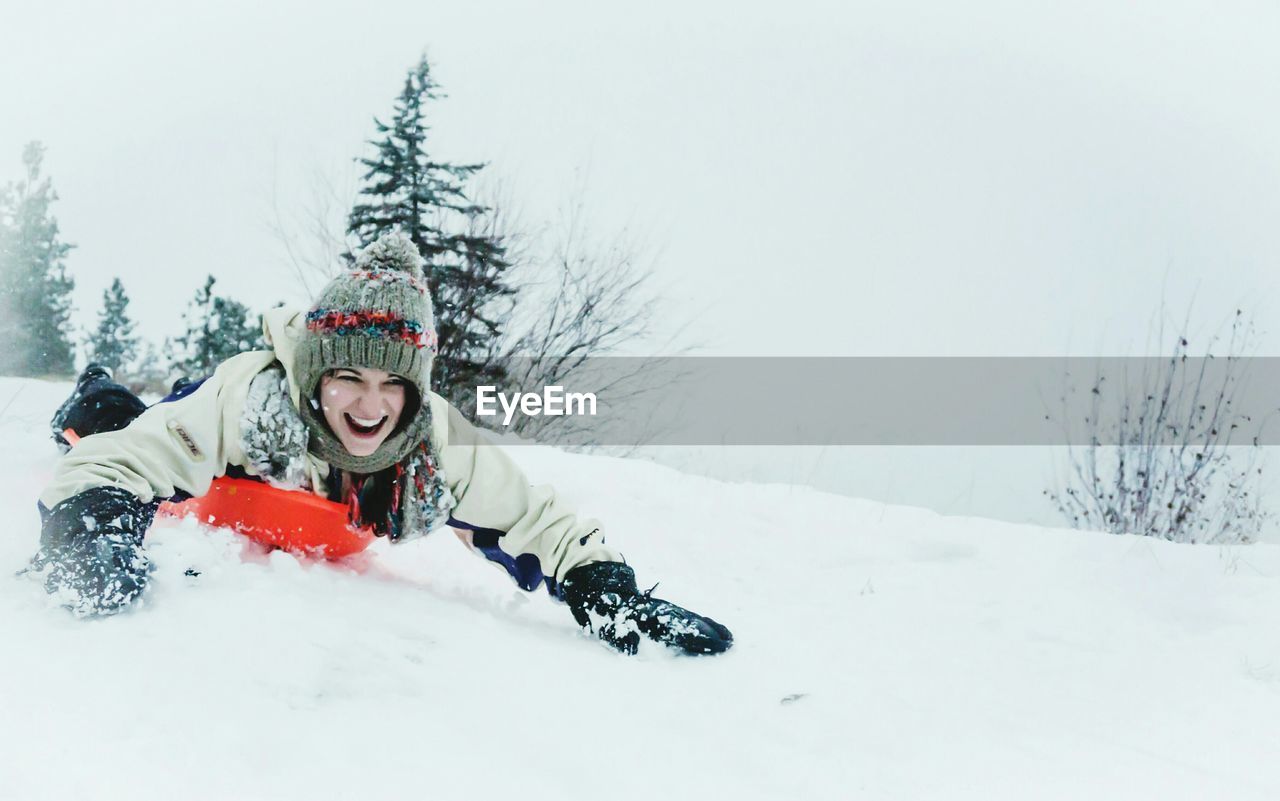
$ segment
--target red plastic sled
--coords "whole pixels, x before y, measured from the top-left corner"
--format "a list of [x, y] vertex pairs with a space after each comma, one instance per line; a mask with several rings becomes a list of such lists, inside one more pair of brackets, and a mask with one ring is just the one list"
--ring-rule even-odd
[[375, 538], [372, 528], [354, 528], [348, 521], [348, 507], [300, 490], [284, 490], [253, 480], [223, 477], [214, 480], [204, 496], [176, 503], [165, 502], [160, 505], [158, 514], [177, 517], [193, 516], [201, 523], [231, 528], [264, 545], [327, 559], [338, 559], [365, 550]]
[[[279, 489], [254, 480], [223, 477], [214, 480], [205, 495], [180, 502], [162, 502], [157, 514], [173, 517], [194, 516], [199, 522], [232, 529], [263, 545], [326, 559], [339, 559], [365, 550], [376, 537], [371, 527], [355, 528], [349, 522], [347, 507], [302, 490]], [[68, 429], [63, 434], [73, 446], [80, 438]]]

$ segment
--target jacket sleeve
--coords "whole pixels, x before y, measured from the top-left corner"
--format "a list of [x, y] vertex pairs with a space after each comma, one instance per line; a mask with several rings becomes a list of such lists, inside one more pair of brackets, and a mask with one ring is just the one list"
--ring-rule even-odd
[[469, 546], [505, 569], [521, 588], [531, 592], [542, 584], [556, 598], [562, 597], [561, 585], [567, 572], [583, 564], [606, 561], [623, 562], [623, 556], [605, 545], [605, 534], [598, 520], [577, 518], [573, 508], [548, 485], [531, 486], [520, 469], [502, 448], [492, 443], [453, 407], [437, 400], [436, 409], [447, 408], [447, 443], [441, 450], [441, 466], [456, 503], [449, 522]]
[[227, 360], [192, 393], [180, 399], [150, 407], [124, 429], [85, 437], [57, 462], [52, 480], [41, 494], [40, 501], [49, 510], [69, 498], [96, 487], [117, 487], [130, 493], [145, 503], [174, 496], [179, 490], [197, 497], [206, 493], [213, 479], [224, 474], [228, 464], [242, 462], [239, 422], [248, 380], [275, 359], [270, 352], [251, 352]]

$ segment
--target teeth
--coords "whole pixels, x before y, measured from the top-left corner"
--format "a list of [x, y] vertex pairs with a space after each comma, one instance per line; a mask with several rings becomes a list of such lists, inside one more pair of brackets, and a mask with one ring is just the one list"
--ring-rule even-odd
[[379, 418], [367, 419], [351, 416], [351, 419], [361, 426], [368, 427], [376, 426], [387, 418], [384, 416]]

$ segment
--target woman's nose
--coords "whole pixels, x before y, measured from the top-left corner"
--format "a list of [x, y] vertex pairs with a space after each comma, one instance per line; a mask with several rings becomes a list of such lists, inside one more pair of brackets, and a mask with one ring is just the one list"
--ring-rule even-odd
[[368, 389], [359, 396], [357, 407], [362, 416], [369, 417], [380, 416], [386, 412], [389, 407], [387, 394], [378, 389]]

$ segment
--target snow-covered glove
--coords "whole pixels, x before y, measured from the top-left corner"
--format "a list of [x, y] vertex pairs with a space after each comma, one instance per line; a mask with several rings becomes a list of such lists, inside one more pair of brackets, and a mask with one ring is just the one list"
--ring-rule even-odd
[[130, 493], [117, 487], [97, 487], [85, 491], [56, 505], [46, 516], [41, 532], [41, 547], [33, 566], [44, 570], [46, 590], [79, 616], [108, 615], [122, 611], [141, 595], [148, 583], [150, 564], [142, 549], [142, 539], [154, 513], [155, 504], [144, 504]]
[[669, 602], [639, 591], [632, 568], [619, 562], [594, 562], [574, 568], [566, 574], [563, 584], [563, 597], [579, 625], [595, 633], [604, 642], [626, 654], [636, 654], [641, 635], [689, 654], [716, 654], [727, 650], [733, 643], [732, 634], [725, 626]]

